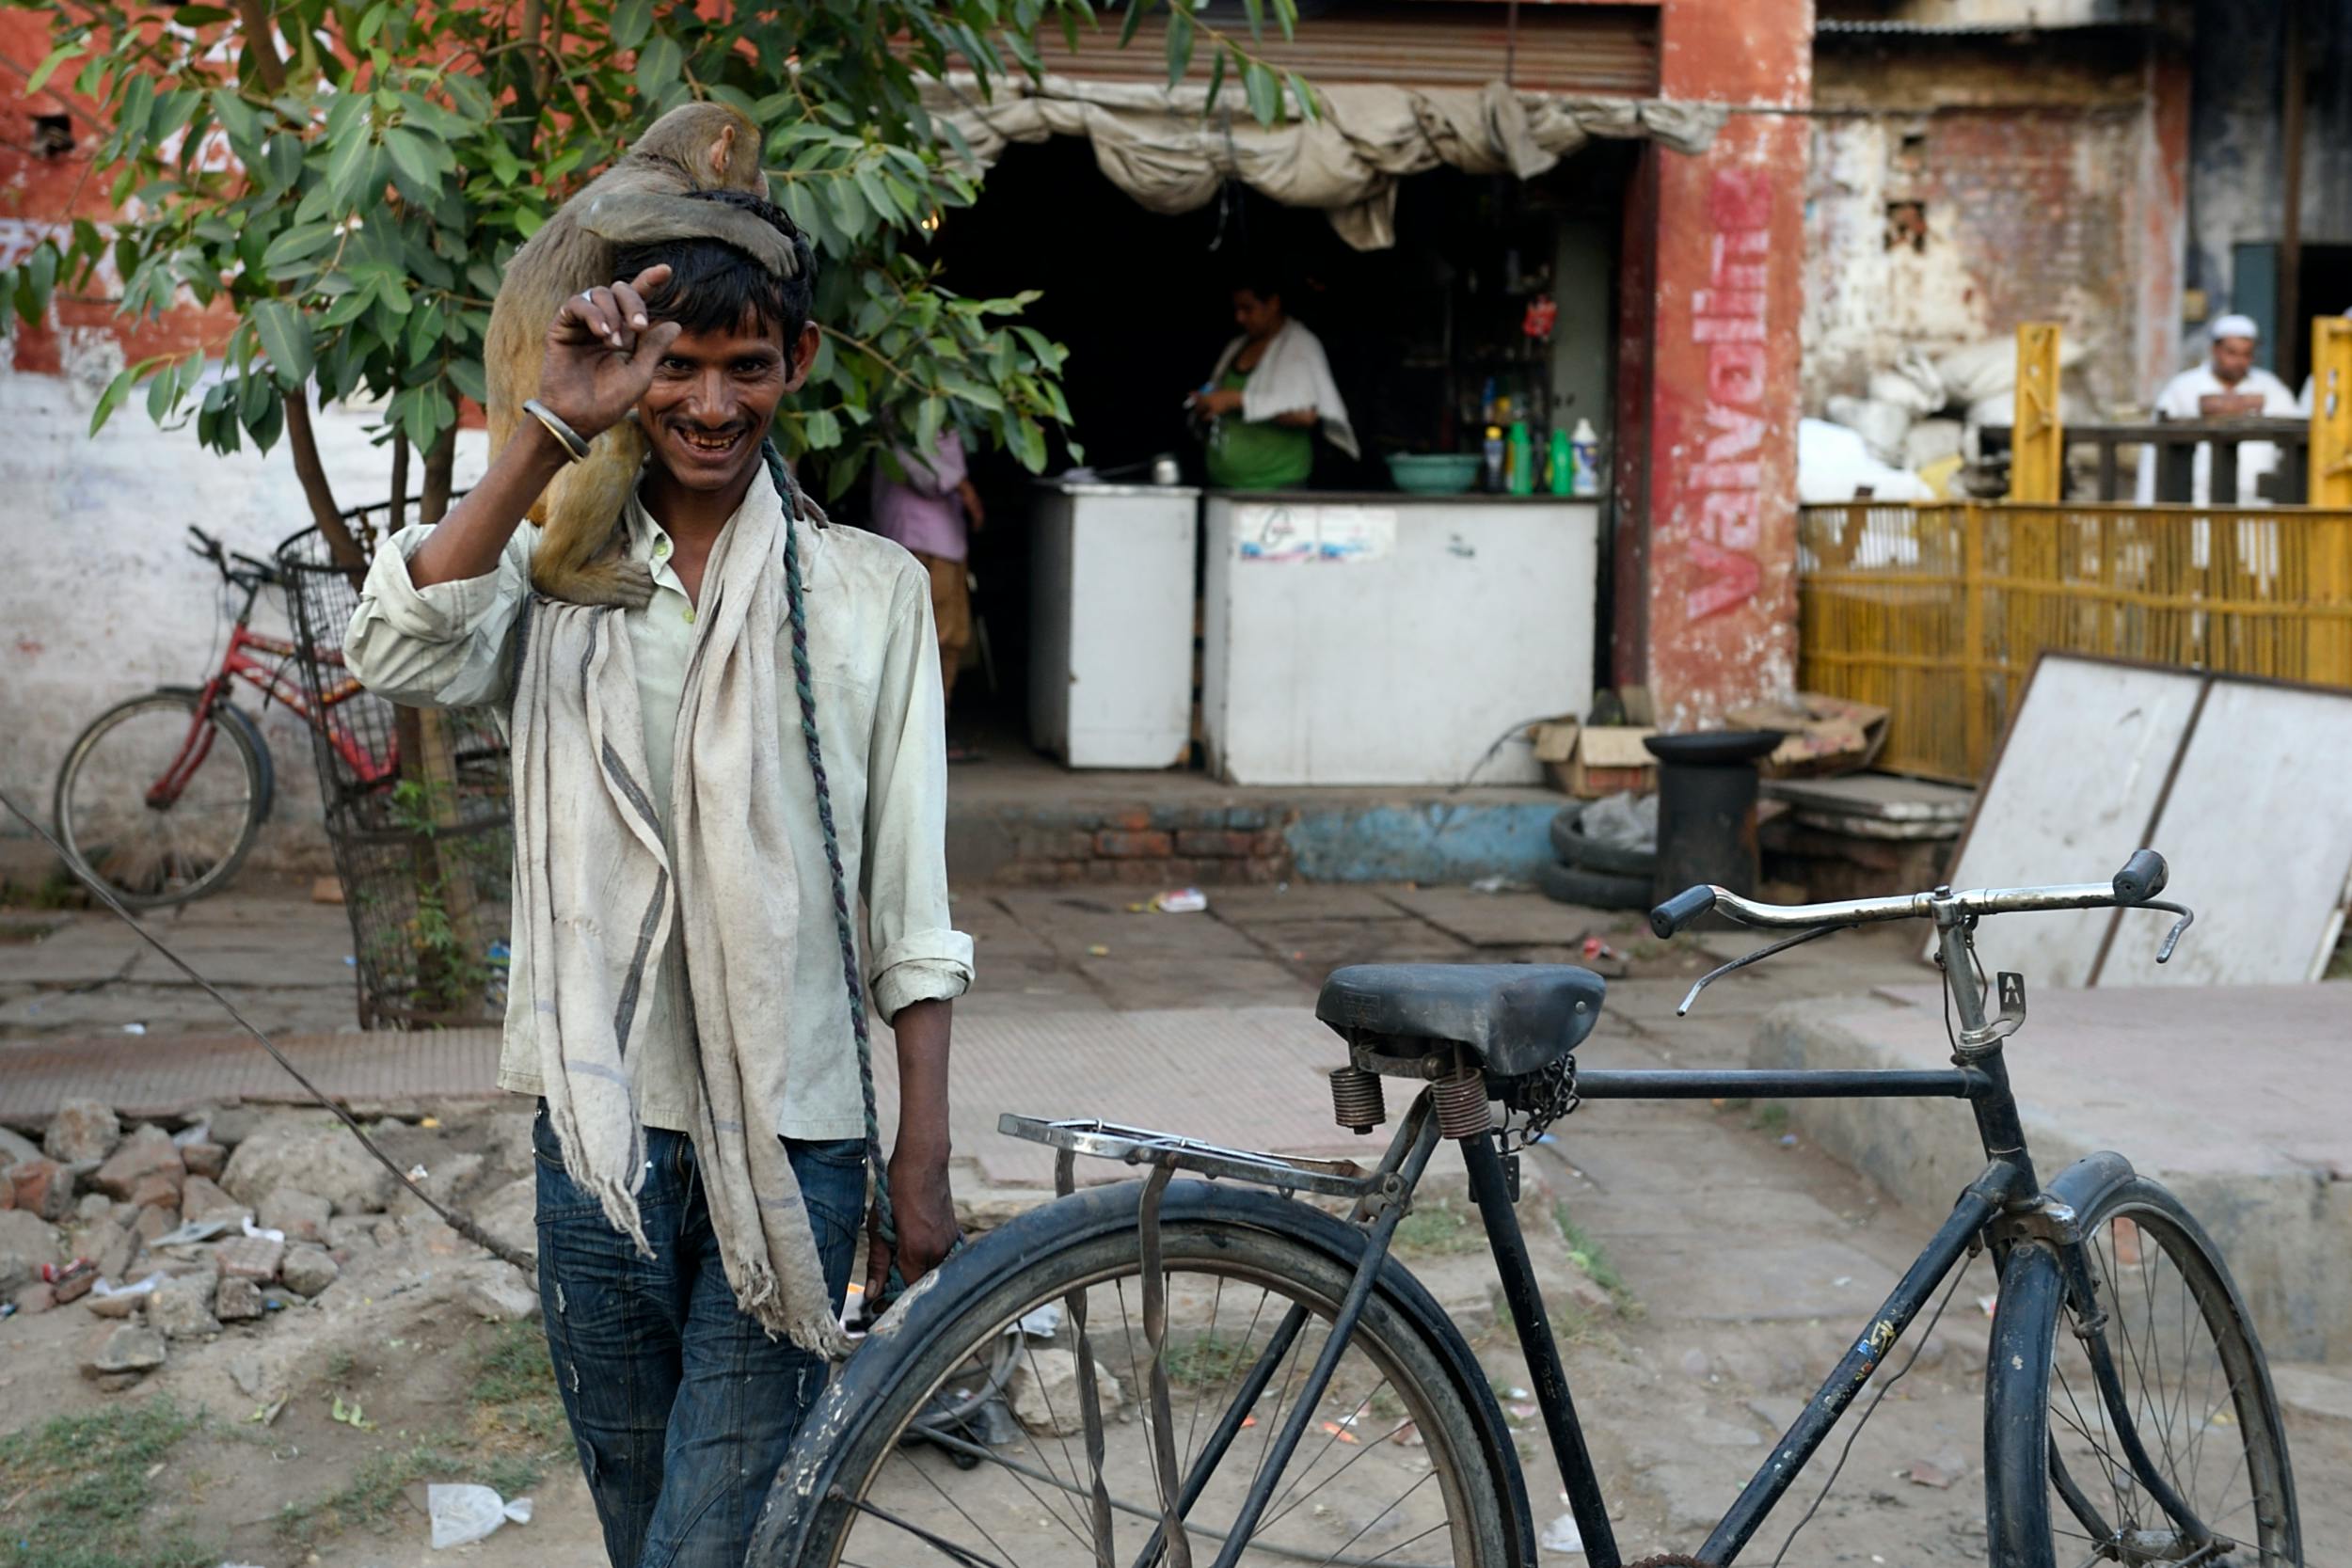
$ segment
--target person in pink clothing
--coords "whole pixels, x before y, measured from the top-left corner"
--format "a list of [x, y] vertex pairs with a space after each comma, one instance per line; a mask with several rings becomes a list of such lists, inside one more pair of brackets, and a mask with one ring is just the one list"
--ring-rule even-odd
[[[928, 454], [918, 454], [905, 447], [894, 447], [890, 460], [876, 463], [872, 484], [873, 531], [903, 546], [928, 571], [936, 629], [944, 699], [951, 702], [957, 674], [974, 636], [968, 584], [969, 535], [985, 527], [985, 510], [967, 472], [966, 455], [958, 433], [949, 427], [941, 431]], [[958, 748], [950, 747], [950, 760], [958, 760]]]

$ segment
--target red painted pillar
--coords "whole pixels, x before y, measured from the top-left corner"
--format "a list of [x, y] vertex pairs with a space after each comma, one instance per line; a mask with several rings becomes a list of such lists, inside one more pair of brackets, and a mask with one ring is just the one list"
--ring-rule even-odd
[[1736, 104], [1708, 152], [1693, 156], [1650, 149], [1628, 204], [1620, 336], [1617, 680], [1649, 685], [1661, 726], [1685, 729], [1718, 719], [1726, 708], [1791, 691], [1795, 666], [1795, 478], [1803, 198], [1809, 129], [1801, 111], [1810, 103], [1811, 0], [1663, 0], [1661, 97]]

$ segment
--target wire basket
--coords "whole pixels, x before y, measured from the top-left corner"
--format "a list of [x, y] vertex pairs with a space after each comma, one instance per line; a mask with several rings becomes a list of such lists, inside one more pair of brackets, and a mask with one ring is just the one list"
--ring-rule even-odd
[[[507, 741], [501, 717], [493, 708], [407, 710], [359, 687], [343, 665], [342, 641], [358, 599], [359, 576], [334, 562], [324, 536], [313, 527], [289, 537], [276, 552], [293, 610], [300, 680], [319, 723], [311, 730], [328, 837], [353, 930], [359, 1022], [364, 1029], [458, 1026], [497, 1022], [504, 1008], [513, 850]], [[370, 554], [391, 525], [385, 506], [343, 514], [354, 536]]]

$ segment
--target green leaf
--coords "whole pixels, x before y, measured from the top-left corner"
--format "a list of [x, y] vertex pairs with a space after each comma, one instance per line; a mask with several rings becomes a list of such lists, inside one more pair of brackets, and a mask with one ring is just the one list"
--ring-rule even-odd
[[1262, 125], [1271, 126], [1279, 122], [1282, 112], [1281, 90], [1279, 83], [1273, 71], [1262, 63], [1253, 59], [1246, 63], [1244, 78], [1248, 100], [1251, 114]]
[[639, 53], [634, 79], [641, 92], [648, 97], [659, 97], [664, 89], [676, 83], [683, 66], [683, 53], [675, 40], [665, 35], [651, 39]]
[[819, 408], [806, 412], [803, 420], [803, 436], [808, 449], [818, 451], [828, 450], [841, 445], [842, 432], [838, 419], [831, 409]]
[[147, 401], [147, 411], [152, 423], [162, 425], [167, 418], [176, 400], [178, 388], [178, 365], [168, 365], [150, 381]]
[[1288, 72], [1285, 77], [1291, 94], [1297, 103], [1303, 119], [1311, 122], [1320, 119], [1320, 107], [1315, 92], [1310, 84], [1295, 72]]
[[488, 399], [484, 367], [478, 359], [451, 359], [448, 368], [448, 373], [463, 395], [478, 404], [486, 405]]
[[1044, 431], [1032, 420], [1025, 416], [1017, 420], [1009, 433], [1012, 452], [1030, 473], [1041, 473], [1046, 466], [1047, 447]]
[[919, 450], [928, 451], [933, 448], [945, 421], [946, 410], [945, 401], [937, 397], [927, 397], [918, 411], [915, 426], [915, 447]]
[[1178, 5], [1171, 7], [1166, 38], [1168, 84], [1171, 89], [1180, 84], [1189, 69], [1195, 44], [1195, 29], [1188, 14]]
[[142, 367], [133, 366], [119, 372], [110, 381], [95, 405], [87, 434], [93, 437], [98, 435], [135, 387]]
[[304, 386], [314, 369], [310, 325], [303, 312], [281, 301], [272, 300], [257, 304], [250, 312], [262, 347], [268, 356], [280, 388], [291, 392]]
[[1246, 13], [1253, 42], [1263, 43], [1263, 0], [1244, 0]]
[[1211, 71], [1204, 105], [1204, 113], [1214, 112], [1227, 71], [1227, 52], [1220, 47], [1213, 55]]
[[613, 10], [610, 28], [612, 44], [619, 50], [634, 51], [644, 44], [651, 30], [653, 20], [653, 10], [649, 0], [623, 0]]
[[1133, 40], [1138, 29], [1144, 14], [1152, 6], [1152, 0], [1126, 0], [1126, 12], [1118, 40], [1119, 47], [1124, 49]]
[[274, 274], [280, 268], [316, 254], [332, 243], [338, 231], [338, 226], [331, 222], [313, 222], [291, 227], [277, 236], [264, 250], [262, 260], [263, 270]]
[[333, 200], [340, 206], [350, 205], [361, 188], [370, 168], [374, 146], [365, 128], [356, 127], [330, 147], [326, 168], [326, 182]]
[[144, 74], [133, 74], [125, 89], [122, 104], [117, 116], [117, 131], [126, 147], [135, 146], [144, 141], [155, 101], [154, 80]]
[[[282, 433], [284, 419], [284, 399], [273, 395], [265, 400], [255, 416], [243, 421], [261, 451], [267, 451], [273, 447]], [[235, 450], [232, 432], [231, 436], [231, 450]]]
[[447, 154], [439, 141], [407, 126], [398, 126], [386, 131], [385, 141], [394, 166], [419, 188], [429, 191], [437, 188], [441, 172], [441, 160]]
[[1274, 0], [1278, 19], [1286, 42], [1295, 40], [1295, 32], [1297, 16], [1296, 0]]
[[232, 88], [215, 88], [210, 95], [210, 101], [215, 114], [233, 144], [251, 146], [260, 136], [262, 124], [261, 114]]
[[67, 43], [55, 49], [43, 58], [20, 89], [19, 96], [28, 98], [40, 92], [52, 74], [67, 62], [79, 56], [82, 47], [77, 43]]
[[378, 0], [362, 16], [353, 35], [358, 44], [364, 48], [371, 45], [393, 11], [392, 0]]
[[826, 182], [826, 196], [835, 220], [845, 233], [854, 238], [864, 231], [867, 215], [853, 181], [837, 177]]
[[992, 412], [1002, 413], [1006, 411], [1006, 404], [996, 389], [961, 377], [942, 377], [940, 384], [943, 389], [960, 400]]
[[273, 196], [292, 188], [299, 182], [304, 163], [305, 148], [299, 137], [290, 132], [280, 132], [269, 136], [262, 149], [262, 169], [266, 194]]

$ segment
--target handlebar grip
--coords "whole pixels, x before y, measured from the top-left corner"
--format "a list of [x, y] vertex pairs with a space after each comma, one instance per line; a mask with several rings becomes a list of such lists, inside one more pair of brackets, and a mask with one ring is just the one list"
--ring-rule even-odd
[[1716, 890], [1710, 885], [1699, 885], [1689, 888], [1660, 904], [1651, 911], [1649, 919], [1653, 932], [1661, 939], [1672, 937], [1714, 909], [1717, 901]]
[[2129, 905], [2144, 903], [2163, 891], [2169, 881], [2169, 869], [2162, 855], [2153, 849], [2143, 848], [2134, 852], [2113, 879], [2112, 887], [2119, 903]]

